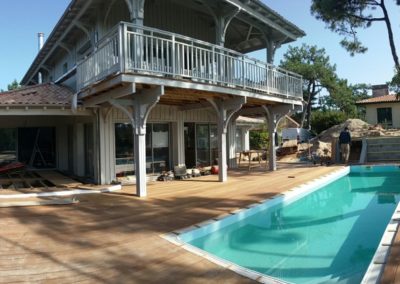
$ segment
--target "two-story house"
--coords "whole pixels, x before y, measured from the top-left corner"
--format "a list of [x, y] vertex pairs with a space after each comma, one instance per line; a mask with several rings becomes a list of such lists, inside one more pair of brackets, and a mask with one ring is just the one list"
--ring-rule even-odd
[[[288, 112], [302, 108], [302, 77], [274, 66], [273, 59], [276, 49], [305, 35], [303, 31], [258, 0], [72, 0], [22, 80], [23, 90], [0, 94], [0, 109], [1, 119], [15, 139], [18, 157], [35, 165], [49, 165], [78, 176], [90, 176], [99, 184], [109, 183], [125, 171], [136, 175], [137, 195], [146, 196], [146, 173], [157, 172], [181, 164], [189, 166], [208, 165], [217, 160], [219, 167], [219, 181], [227, 180], [227, 165], [235, 167], [235, 120], [240, 115], [267, 117], [270, 137], [276, 136], [276, 123]], [[250, 58], [246, 53], [266, 48], [267, 63]], [[274, 144], [270, 142], [269, 165], [271, 170], [276, 169]], [[23, 143], [22, 137], [33, 137], [28, 146]], [[6, 96], [13, 98], [5, 103]]]

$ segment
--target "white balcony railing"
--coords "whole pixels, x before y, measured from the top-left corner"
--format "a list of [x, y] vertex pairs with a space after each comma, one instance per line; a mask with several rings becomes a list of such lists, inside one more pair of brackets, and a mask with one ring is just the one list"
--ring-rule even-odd
[[139, 73], [179, 79], [189, 79], [210, 84], [251, 90], [261, 93], [266, 93], [295, 98], [302, 98], [302, 77], [297, 74], [251, 58], [232, 50], [191, 38], [151, 28], [141, 27], [126, 23], [121, 23], [114, 28], [97, 44], [93, 53], [79, 63], [77, 69], [77, 86], [80, 90], [115, 73]]

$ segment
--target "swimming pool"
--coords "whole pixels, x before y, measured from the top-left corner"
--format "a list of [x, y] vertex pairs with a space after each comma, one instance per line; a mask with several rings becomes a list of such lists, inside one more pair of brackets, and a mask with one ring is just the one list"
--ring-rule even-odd
[[[323, 282], [348, 283], [361, 283], [400, 199], [400, 168], [396, 166], [354, 166], [340, 171], [313, 183], [301, 187], [261, 204], [255, 205], [221, 220], [207, 222], [195, 229], [185, 230], [179, 235], [178, 239], [194, 247], [213, 255], [222, 260], [221, 264], [228, 266], [232, 264], [240, 266], [257, 280], [270, 279], [279, 279], [283, 282], [300, 283], [319, 283]], [[266, 279], [261, 275], [267, 275]]]

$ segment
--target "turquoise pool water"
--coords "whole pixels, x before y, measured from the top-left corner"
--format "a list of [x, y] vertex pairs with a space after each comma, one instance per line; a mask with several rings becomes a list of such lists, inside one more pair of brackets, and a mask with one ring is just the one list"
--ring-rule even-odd
[[197, 237], [195, 232], [181, 238], [190, 244], [236, 264], [279, 279], [294, 283], [360, 283], [369, 265], [386, 227], [399, 201], [400, 195], [400, 170], [398, 166], [386, 167], [353, 167], [349, 174], [289, 204], [278, 204], [232, 224], [204, 236]]

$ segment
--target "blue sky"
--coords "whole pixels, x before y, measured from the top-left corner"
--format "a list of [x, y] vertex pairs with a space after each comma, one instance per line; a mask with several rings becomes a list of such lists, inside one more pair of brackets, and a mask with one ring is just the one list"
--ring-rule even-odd
[[[310, 0], [262, 0], [269, 6], [305, 31], [308, 35], [292, 44], [297, 46], [306, 43], [310, 45], [316, 45], [321, 48], [325, 48], [327, 53], [331, 57], [331, 62], [336, 64], [339, 77], [347, 79], [352, 83], [380, 84], [390, 80], [393, 73], [393, 62], [389, 47], [385, 28], [383, 23], [374, 24], [372, 28], [359, 33], [361, 39], [369, 48], [368, 53], [352, 57], [339, 45], [340, 37], [326, 29], [324, 24], [310, 15]], [[21, 80], [37, 53], [37, 32], [44, 32], [47, 37], [71, 0], [0, 0], [0, 34], [2, 38], [0, 48], [0, 89], [6, 89], [8, 84], [15, 79]], [[394, 4], [394, 0], [385, 1], [392, 16], [393, 30], [398, 39], [400, 35], [400, 8]], [[287, 44], [278, 50], [275, 59], [275, 64], [279, 64], [283, 54], [287, 49]], [[265, 50], [251, 54], [265, 61]], [[397, 46], [400, 54], [400, 41], [396, 40]]]

